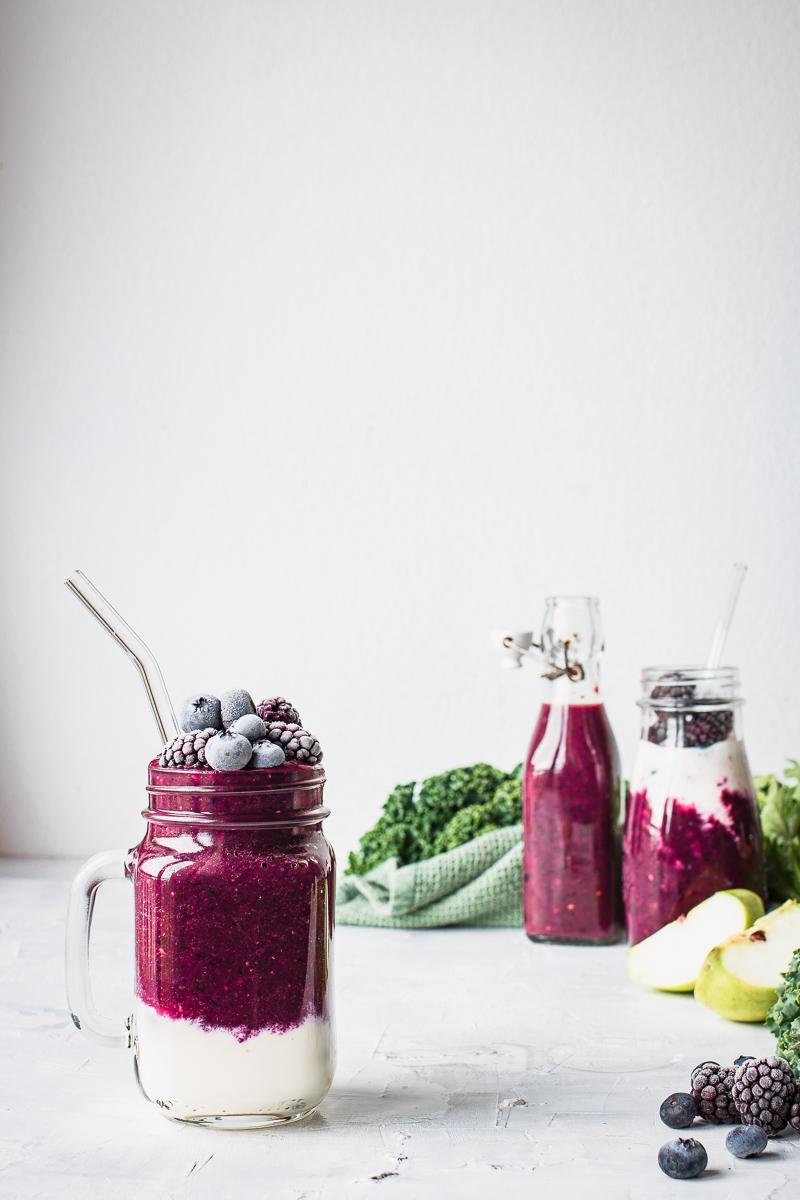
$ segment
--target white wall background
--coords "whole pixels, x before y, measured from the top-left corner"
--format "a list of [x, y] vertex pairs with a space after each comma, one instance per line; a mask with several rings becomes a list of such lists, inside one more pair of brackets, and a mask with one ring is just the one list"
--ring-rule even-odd
[[800, 750], [798, 611], [800, 196], [800, 7], [792, 0], [367, 0], [191, 3], [3, 2], [2, 56], [3, 538], [0, 848], [11, 853], [81, 854], [139, 838], [145, 763], [158, 747], [136, 675], [60, 584], [76, 564], [92, 575], [156, 648], [175, 695], [238, 684], [291, 696], [326, 747], [334, 842], [344, 853], [397, 781], [484, 757], [511, 766], [524, 752], [537, 700], [534, 675], [498, 673], [486, 640], [489, 626], [538, 622], [546, 592], [593, 590], [605, 605], [608, 700], [628, 767], [637, 732], [637, 676], [644, 663], [703, 657], [731, 561], [742, 557], [751, 567], [728, 656], [744, 672], [746, 733], [755, 769], [772, 769]]

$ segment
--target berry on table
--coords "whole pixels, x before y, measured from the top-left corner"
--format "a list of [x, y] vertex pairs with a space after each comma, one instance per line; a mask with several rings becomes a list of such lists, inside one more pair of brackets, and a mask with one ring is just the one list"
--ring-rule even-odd
[[310, 765], [316, 765], [323, 757], [320, 745], [316, 738], [294, 722], [289, 723], [276, 720], [269, 725], [267, 731], [267, 738], [271, 741], [280, 745], [283, 749], [287, 759]]
[[231, 689], [222, 693], [220, 698], [222, 719], [223, 724], [226, 729], [236, 720], [242, 716], [255, 713], [255, 705], [249, 693], [244, 689]]
[[202, 730], [210, 728], [223, 729], [220, 699], [210, 694], [202, 694], [187, 698], [182, 708], [180, 721], [183, 731]]
[[731, 1093], [734, 1081], [734, 1069], [730, 1067], [723, 1067], [715, 1061], [709, 1061], [698, 1065], [691, 1073], [691, 1093], [698, 1106], [700, 1116], [710, 1123], [719, 1124], [739, 1124], [741, 1119]]
[[253, 744], [264, 739], [266, 736], [267, 728], [263, 720], [255, 714], [245, 714], [231, 723], [229, 729], [244, 736]]
[[205, 751], [208, 741], [216, 735], [218, 730], [214, 728], [208, 728], [203, 730], [185, 732], [178, 735], [164, 747], [159, 759], [159, 766], [164, 767], [173, 767], [202, 768], [207, 765]]
[[689, 1128], [698, 1114], [698, 1106], [694, 1097], [688, 1093], [677, 1092], [668, 1096], [661, 1104], [659, 1114], [663, 1123], [672, 1128]]
[[790, 1107], [788, 1122], [790, 1126], [795, 1132], [800, 1133], [800, 1086], [799, 1084], [795, 1093], [795, 1097]]
[[298, 711], [288, 700], [281, 696], [263, 699], [256, 709], [257, 713], [267, 725], [279, 721], [301, 725], [301, 719]]
[[748, 1158], [761, 1154], [768, 1144], [768, 1138], [764, 1129], [759, 1125], [752, 1125], [744, 1124], [735, 1127], [727, 1134], [725, 1144], [730, 1153], [739, 1158]]
[[215, 769], [221, 771], [233, 771], [245, 768], [252, 757], [253, 749], [249, 740], [241, 734], [227, 730], [216, 734], [206, 742], [205, 752], [206, 762]]
[[678, 1138], [663, 1145], [658, 1152], [658, 1162], [661, 1169], [668, 1176], [675, 1179], [690, 1179], [700, 1175], [707, 1165], [708, 1157], [705, 1148], [700, 1142], [692, 1138]]
[[286, 760], [286, 756], [281, 746], [268, 740], [264, 740], [254, 743], [250, 766], [254, 768], [271, 768], [283, 765]]
[[785, 1059], [775, 1056], [746, 1060], [736, 1070], [732, 1093], [737, 1109], [744, 1124], [761, 1126], [769, 1138], [775, 1136], [788, 1124], [792, 1103], [795, 1097], [797, 1084], [791, 1068]]

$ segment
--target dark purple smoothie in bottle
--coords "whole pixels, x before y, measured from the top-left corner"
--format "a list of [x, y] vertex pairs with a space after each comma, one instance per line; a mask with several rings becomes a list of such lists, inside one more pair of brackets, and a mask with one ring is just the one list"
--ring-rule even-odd
[[533, 939], [604, 945], [619, 940], [623, 931], [620, 878], [619, 793], [619, 759], [611, 727], [601, 700], [597, 662], [602, 643], [596, 600], [584, 597], [549, 599], [542, 642], [548, 664], [548, 699], [541, 707], [528, 754], [523, 781], [524, 860], [524, 913], [526, 933]]

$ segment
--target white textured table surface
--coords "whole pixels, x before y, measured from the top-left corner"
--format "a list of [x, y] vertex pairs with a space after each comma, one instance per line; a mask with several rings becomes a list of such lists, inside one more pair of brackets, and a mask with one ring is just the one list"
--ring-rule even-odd
[[[333, 1089], [317, 1115], [299, 1126], [247, 1133], [228, 1133], [172, 1124], [139, 1096], [127, 1052], [99, 1049], [72, 1027], [66, 1012], [62, 972], [63, 919], [71, 865], [0, 860], [0, 982], [2, 1069], [0, 1080], [0, 1196], [7, 1200], [59, 1197], [106, 1200], [169, 1198], [328, 1200], [365, 1196], [563, 1198], [659, 1200], [689, 1186], [702, 1188], [707, 1200], [792, 1198], [800, 1186], [800, 1138], [780, 1137], [760, 1160], [736, 1161], [724, 1150], [724, 1129], [696, 1126], [709, 1154], [709, 1171], [691, 1186], [666, 1179], [656, 1167], [656, 1149], [672, 1135], [658, 1120], [658, 1104], [668, 1092], [685, 1088], [690, 1067], [708, 1057], [729, 1063], [739, 1052], [767, 1053], [774, 1043], [763, 1028], [725, 1024], [687, 998], [642, 993], [626, 980], [623, 948], [595, 949], [533, 945], [515, 931], [394, 932], [343, 928], [337, 932], [336, 965], [339, 1065]], [[98, 1003], [124, 1014], [131, 976], [131, 898], [125, 883], [106, 886], [97, 904], [96, 968]]]

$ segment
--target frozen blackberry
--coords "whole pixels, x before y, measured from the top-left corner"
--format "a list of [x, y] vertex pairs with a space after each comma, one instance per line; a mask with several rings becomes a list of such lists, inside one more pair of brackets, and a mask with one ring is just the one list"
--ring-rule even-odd
[[733, 729], [733, 712], [728, 708], [697, 711], [690, 711], [695, 703], [716, 704], [716, 699], [698, 699], [695, 684], [690, 682], [679, 672], [672, 672], [661, 676], [657, 684], [650, 693], [650, 701], [670, 701], [663, 708], [655, 707], [654, 719], [648, 730], [648, 740], [659, 745], [669, 740], [679, 746], [690, 748], [705, 748], [726, 739]]
[[704, 748], [725, 740], [733, 730], [733, 713], [729, 708], [717, 711], [689, 712], [684, 715], [684, 746], [691, 748]]
[[283, 748], [287, 761], [293, 761], [310, 765], [315, 765], [322, 760], [322, 753], [320, 745], [316, 738], [294, 722], [273, 721], [267, 728], [267, 738]]
[[655, 719], [648, 729], [648, 741], [660, 745], [668, 741], [680, 747], [693, 748], [705, 748], [727, 739], [733, 728], [733, 714], [731, 710], [692, 712], [679, 710], [656, 710]]
[[743, 1062], [736, 1070], [732, 1094], [742, 1122], [749, 1125], [761, 1125], [768, 1137], [773, 1137], [787, 1126], [796, 1090], [796, 1080], [789, 1064], [777, 1055]]
[[650, 693], [651, 700], [671, 700], [675, 707], [669, 710], [655, 710], [655, 718], [648, 731], [648, 741], [661, 745], [668, 739], [669, 728], [668, 723], [670, 719], [679, 721], [680, 718], [675, 710], [692, 703], [695, 695], [695, 685], [688, 682], [680, 682], [685, 678], [679, 671], [662, 675], [659, 682]]
[[300, 725], [301, 719], [298, 710], [287, 700], [281, 696], [275, 696], [261, 701], [256, 710], [257, 714], [268, 726], [274, 722], [282, 722]]
[[162, 751], [159, 761], [161, 767], [207, 768], [205, 749], [207, 741], [219, 731], [214, 728], [210, 727], [202, 730], [193, 730], [179, 734]]
[[661, 676], [660, 682], [650, 693], [652, 699], [664, 699], [668, 698], [682, 704], [690, 704], [695, 696], [695, 685], [688, 682], [678, 682], [685, 678], [682, 674], [677, 672]]
[[789, 1126], [796, 1132], [800, 1134], [800, 1084], [795, 1092], [795, 1096], [790, 1107], [788, 1121]]
[[718, 1062], [710, 1061], [698, 1065], [691, 1073], [691, 1093], [697, 1104], [700, 1116], [708, 1122], [718, 1124], [737, 1124], [742, 1121], [732, 1095], [732, 1089], [734, 1081], [734, 1069], [730, 1067], [722, 1067]]

